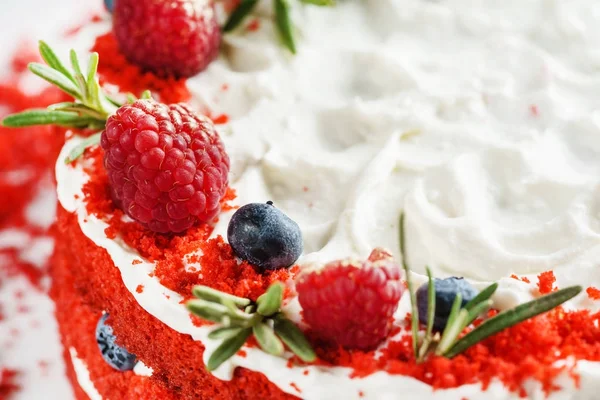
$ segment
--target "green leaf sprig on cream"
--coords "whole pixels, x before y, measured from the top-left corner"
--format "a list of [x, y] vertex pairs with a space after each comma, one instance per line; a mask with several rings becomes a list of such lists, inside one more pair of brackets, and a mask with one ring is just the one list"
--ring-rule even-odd
[[465, 305], [461, 307], [462, 298], [460, 293], [456, 294], [446, 325], [442, 333], [433, 334], [433, 323], [435, 312], [435, 288], [433, 279], [430, 269], [426, 267], [428, 278], [428, 289], [427, 322], [426, 333], [421, 341], [419, 334], [419, 320], [417, 303], [415, 293], [413, 289], [410, 269], [407, 262], [405, 242], [404, 214], [400, 215], [400, 250], [411, 302], [411, 328], [413, 344], [413, 349], [417, 362], [422, 362], [431, 354], [452, 358], [491, 336], [517, 324], [555, 308], [582, 292], [582, 286], [573, 286], [562, 289], [522, 304], [511, 309], [503, 311], [486, 320], [461, 337], [461, 333], [479, 317], [489, 310], [492, 304], [491, 298], [498, 287], [498, 283], [492, 283]]
[[[273, 6], [275, 18], [275, 23], [276, 29], [284, 46], [293, 54], [297, 52], [294, 35], [294, 29], [290, 15], [290, 6], [288, 0], [273, 0]], [[239, 26], [242, 21], [251, 13], [259, 1], [257, 0], [242, 0], [230, 15], [223, 28], [224, 33], [232, 31]], [[335, 0], [300, 0], [302, 3], [317, 6], [331, 6], [335, 5]]]
[[281, 310], [284, 287], [282, 283], [275, 281], [255, 303], [249, 299], [235, 296], [201, 285], [194, 287], [193, 293], [197, 298], [187, 302], [186, 307], [194, 314], [203, 319], [214, 322], [220, 325], [207, 336], [211, 339], [218, 339], [223, 341], [212, 354], [207, 363], [207, 369], [211, 371], [217, 368], [239, 350], [252, 334], [264, 352], [277, 356], [282, 356], [284, 352], [284, 344], [303, 361], [310, 362], [316, 360], [316, 355], [302, 332], [294, 323], [289, 320]]

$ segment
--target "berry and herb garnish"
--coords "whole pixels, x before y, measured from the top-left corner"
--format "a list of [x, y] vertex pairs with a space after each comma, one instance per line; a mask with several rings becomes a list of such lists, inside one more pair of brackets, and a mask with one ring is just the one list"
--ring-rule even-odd
[[278, 281], [269, 287], [265, 293], [254, 302], [248, 299], [235, 296], [204, 286], [197, 286], [193, 289], [193, 293], [197, 298], [186, 303], [187, 308], [194, 314], [203, 319], [217, 323], [220, 325], [209, 334], [209, 338], [223, 341], [209, 358], [206, 366], [209, 371], [216, 369], [239, 350], [252, 334], [260, 346], [265, 352], [278, 356], [282, 356], [284, 352], [284, 344], [301, 359], [306, 362], [311, 362], [316, 359], [316, 355], [300, 329], [285, 316], [281, 309], [284, 286]]
[[[440, 293], [436, 293], [439, 281], [434, 281], [430, 269], [426, 268], [428, 276], [426, 318], [422, 319], [427, 323], [425, 336], [420, 340], [418, 333], [418, 326], [420, 315], [424, 310], [420, 307], [412, 288], [411, 273], [406, 258], [404, 223], [404, 213], [400, 217], [400, 248], [402, 255], [402, 260], [411, 302], [411, 325], [413, 340], [413, 350], [417, 362], [421, 362], [431, 353], [441, 356], [451, 358], [463, 352], [472, 346], [495, 334], [526, 320], [548, 311], [558, 306], [579, 294], [582, 290], [582, 286], [574, 286], [565, 288], [522, 304], [511, 309], [503, 311], [486, 320], [463, 336], [459, 338], [460, 334], [492, 306], [491, 298], [498, 287], [498, 283], [493, 283], [480, 292], [464, 305], [463, 299], [464, 284], [445, 285]], [[445, 309], [448, 297], [453, 297], [453, 302], [442, 333], [434, 336], [433, 332], [437, 314], [436, 310], [437, 306], [436, 302], [439, 297]], [[470, 289], [464, 292], [469, 298], [473, 294]]]
[[[446, 326], [450, 314], [456, 297], [459, 293], [461, 296], [461, 309], [477, 295], [477, 291], [468, 281], [463, 278], [453, 277], [442, 279], [435, 278], [433, 283], [435, 296], [435, 315], [433, 327], [435, 331], [443, 331]], [[419, 314], [419, 321], [425, 325], [429, 322], [427, 313], [428, 305], [429, 285], [424, 283], [417, 291], [416, 295]]]
[[321, 269], [311, 272], [302, 273], [297, 282], [297, 289], [304, 319], [309, 325], [312, 331], [322, 339], [350, 349], [372, 350], [385, 340], [391, 329], [392, 317], [398, 306], [403, 287], [400, 278], [400, 268], [394, 261], [390, 253], [380, 248], [374, 250], [366, 261], [343, 260], [330, 262]]
[[152, 231], [162, 233], [180, 233], [198, 223], [210, 222], [220, 211], [220, 203], [226, 192], [228, 185], [229, 159], [212, 122], [207, 118], [196, 114], [185, 104], [164, 105], [151, 99], [148, 92], [145, 99], [135, 100], [123, 105], [109, 98], [101, 89], [96, 75], [99, 58], [95, 52], [90, 56], [86, 75], [82, 73], [79, 61], [75, 52], [71, 51], [71, 70], [64, 66], [53, 51], [44, 42], [40, 42], [40, 52], [47, 65], [33, 63], [28, 66], [31, 71], [74, 97], [75, 101], [53, 105], [44, 110], [31, 110], [9, 116], [2, 121], [3, 126], [15, 127], [50, 124], [76, 128], [85, 128], [102, 131], [88, 137], [69, 156], [66, 162], [70, 162], [82, 155], [87, 147], [101, 143], [104, 153], [104, 162], [115, 203], [132, 218]]
[[237, 210], [232, 217], [228, 226], [227, 234], [229, 243], [236, 255], [263, 270], [272, 270], [291, 267], [303, 252], [303, 243], [300, 229], [297, 224], [269, 201], [265, 203], [253, 203], [245, 205]]
[[[293, 24], [290, 15], [290, 6], [288, 0], [273, 0], [273, 5], [276, 27], [278, 33], [284, 46], [292, 53], [296, 54], [296, 48]], [[260, 0], [241, 0], [236, 9], [232, 12], [223, 28], [223, 32], [229, 32], [234, 30], [252, 11]], [[333, 6], [336, 0], [300, 0], [302, 3], [319, 6]]]
[[136, 356], [130, 353], [124, 348], [116, 344], [117, 339], [113, 332], [112, 327], [106, 322], [110, 315], [105, 313], [98, 321], [96, 329], [96, 340], [102, 356], [105, 361], [113, 368], [119, 371], [128, 371], [133, 369], [136, 363]]
[[153, 1], [127, 0], [115, 0], [113, 15], [113, 30], [123, 54], [132, 62], [141, 67], [162, 75], [181, 77], [190, 77], [205, 69], [211, 61], [218, 57], [221, 36], [212, 1], [169, 0]]

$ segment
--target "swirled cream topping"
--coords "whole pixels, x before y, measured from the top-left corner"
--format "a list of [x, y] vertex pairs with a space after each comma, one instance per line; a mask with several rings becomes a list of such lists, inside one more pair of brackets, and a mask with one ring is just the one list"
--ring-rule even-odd
[[[374, 246], [388, 247], [399, 257], [398, 223], [401, 210], [407, 215], [407, 259], [417, 273], [430, 264], [437, 276], [462, 275], [481, 287], [491, 280], [501, 280], [494, 306], [502, 309], [531, 299], [531, 287], [508, 277], [512, 274], [533, 277], [542, 271], [553, 270], [559, 285], [600, 286], [600, 117], [599, 108], [600, 78], [600, 3], [593, 0], [504, 0], [346, 0], [333, 8], [297, 7], [292, 11], [298, 31], [298, 54], [292, 57], [276, 43], [269, 2], [262, 1], [257, 11], [261, 29], [225, 35], [222, 57], [189, 82], [195, 105], [229, 115], [230, 123], [218, 127], [232, 160], [231, 182], [238, 194], [238, 204], [271, 200], [301, 226], [306, 247], [300, 265], [354, 256], [365, 258]], [[216, 372], [225, 380], [236, 365], [261, 372], [284, 391], [298, 395], [289, 384], [294, 381], [306, 399], [356, 398], [360, 389], [371, 399], [404, 398], [458, 398], [481, 395], [479, 384], [434, 393], [431, 388], [410, 378], [379, 373], [362, 379], [351, 379], [345, 368], [313, 367], [309, 376], [256, 349], [248, 349], [248, 358], [234, 357]], [[142, 307], [174, 329], [203, 342], [209, 354], [215, 347], [205, 329], [192, 326], [175, 293], [166, 298], [167, 289], [144, 272], [153, 271], [151, 262], [131, 269], [131, 261], [140, 255], [103, 235], [104, 223], [87, 214], [83, 202], [75, 198], [87, 178], [81, 168], [65, 167], [59, 159], [57, 170], [59, 199], [63, 207], [78, 214], [83, 233], [110, 253], [126, 285]], [[582, 378], [579, 390], [567, 382], [551, 398], [592, 399], [600, 388], [600, 363], [580, 362], [577, 367]], [[486, 398], [503, 399], [515, 397], [497, 383], [486, 392]], [[575, 308], [599, 308], [583, 294], [566, 305]], [[231, 214], [222, 215], [214, 235], [224, 233]], [[527, 388], [532, 399], [541, 393], [534, 383]], [[397, 316], [402, 319], [407, 310], [404, 298]], [[66, 145], [63, 155], [78, 142], [75, 138]], [[134, 290], [142, 281], [146, 289], [141, 295]]]

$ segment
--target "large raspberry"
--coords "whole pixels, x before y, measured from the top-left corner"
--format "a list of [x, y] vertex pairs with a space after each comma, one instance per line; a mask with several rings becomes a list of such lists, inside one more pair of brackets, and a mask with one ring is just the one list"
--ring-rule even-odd
[[348, 260], [336, 261], [329, 263], [319, 270], [302, 274], [296, 284], [304, 319], [310, 326], [313, 332], [323, 339], [347, 348], [355, 348], [363, 350], [373, 349], [387, 337], [390, 331], [393, 314], [397, 308], [403, 288], [400, 278], [400, 269], [394, 262], [390, 254], [384, 250], [377, 248], [372, 253], [368, 260], [363, 262]]
[[129, 216], [156, 232], [181, 232], [198, 222], [208, 222], [216, 216], [220, 209], [220, 202], [228, 186], [229, 159], [213, 124], [206, 118], [197, 115], [185, 104], [166, 105], [150, 100], [139, 100], [132, 104], [123, 106], [109, 118], [101, 137], [101, 144], [105, 152], [104, 162], [115, 199]]
[[142, 67], [160, 74], [182, 77], [192, 76], [203, 70], [218, 54], [220, 43], [220, 31], [211, 0], [119, 0], [115, 2], [113, 18], [113, 29], [122, 52], [129, 60]]

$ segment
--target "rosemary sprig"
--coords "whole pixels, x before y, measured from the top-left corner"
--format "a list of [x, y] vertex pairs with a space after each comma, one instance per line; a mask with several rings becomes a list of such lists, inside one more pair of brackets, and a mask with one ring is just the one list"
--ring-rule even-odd
[[193, 293], [197, 298], [187, 302], [186, 306], [193, 314], [221, 325], [208, 334], [209, 338], [223, 341], [211, 356], [207, 364], [207, 369], [212, 371], [218, 367], [237, 352], [251, 335], [255, 337], [261, 348], [267, 353], [279, 356], [284, 354], [284, 344], [301, 359], [306, 362], [311, 362], [316, 359], [316, 355], [300, 329], [287, 319], [281, 310], [284, 286], [278, 281], [269, 287], [265, 293], [254, 302], [248, 299], [235, 296], [201, 285], [194, 287]]
[[[117, 110], [120, 105], [108, 97], [101, 88], [97, 74], [98, 69], [99, 57], [97, 53], [92, 53], [89, 57], [85, 74], [82, 70], [79, 58], [74, 50], [70, 50], [70, 68], [64, 65], [50, 46], [41, 40], [39, 46], [39, 52], [45, 64], [31, 63], [27, 66], [31, 72], [57, 87], [74, 99], [74, 101], [54, 104], [45, 109], [28, 110], [8, 116], [1, 121], [1, 126], [12, 127], [23, 127], [37, 125], [56, 125], [70, 128], [100, 130], [104, 129], [107, 118]], [[68, 156], [65, 161], [69, 163], [81, 156], [86, 148], [99, 144], [100, 140], [100, 134], [96, 133], [83, 140]]]
[[548, 311], [564, 303], [579, 294], [582, 290], [582, 286], [571, 286], [533, 300], [497, 314], [496, 316], [485, 321], [475, 329], [456, 342], [444, 355], [450, 358], [459, 354], [475, 344], [509, 327]]
[[435, 302], [436, 298], [435, 293], [435, 288], [431, 271], [429, 267], [426, 267], [426, 271], [428, 276], [428, 299], [427, 322], [426, 334], [418, 353], [417, 362], [418, 363], [422, 362], [428, 351], [433, 341], [433, 329], [435, 314], [436, 305]]
[[287, 0], [274, 0], [274, 5], [276, 24], [278, 32], [280, 36], [282, 42], [288, 49], [292, 54], [296, 54], [296, 48], [291, 21], [289, 14], [289, 5]]
[[[275, 26], [283, 44], [292, 54], [296, 54], [296, 48], [293, 25], [290, 15], [290, 6], [288, 0], [273, 0], [273, 6], [275, 18]], [[229, 32], [235, 29], [252, 13], [259, 0], [242, 0], [234, 11], [230, 15], [222, 29], [225, 32]], [[335, 0], [300, 0], [301, 3], [317, 6], [331, 6], [335, 5]]]
[[419, 318], [415, 291], [413, 289], [410, 269], [407, 262], [405, 247], [405, 228], [404, 219], [405, 221], [404, 213], [401, 213], [400, 218], [399, 236], [401, 257], [402, 257], [402, 264], [405, 275], [406, 282], [409, 293], [411, 306], [411, 325], [413, 344], [413, 349], [415, 358], [419, 359], [418, 340], [418, 334]]
[[232, 12], [224, 26], [223, 29], [224, 32], [229, 32], [235, 29], [251, 12], [254, 8], [258, 2], [258, 0], [242, 0], [239, 4], [237, 8]]
[[439, 356], [451, 358], [463, 352], [472, 346], [501, 331], [552, 309], [560, 305], [579, 294], [582, 290], [582, 286], [572, 286], [541, 297], [508, 310], [504, 311], [485, 321], [463, 337], [459, 339], [460, 334], [477, 318], [488, 310], [492, 304], [491, 298], [499, 286], [493, 282], [463, 307], [461, 307], [462, 297], [460, 293], [456, 295], [443, 333], [432, 336], [432, 329], [435, 312], [435, 284], [430, 270], [427, 266], [428, 284], [427, 330], [424, 338], [419, 348], [417, 303], [410, 279], [410, 269], [406, 261], [404, 214], [400, 215], [400, 248], [411, 302], [413, 347], [417, 362], [421, 362], [432, 352]]

